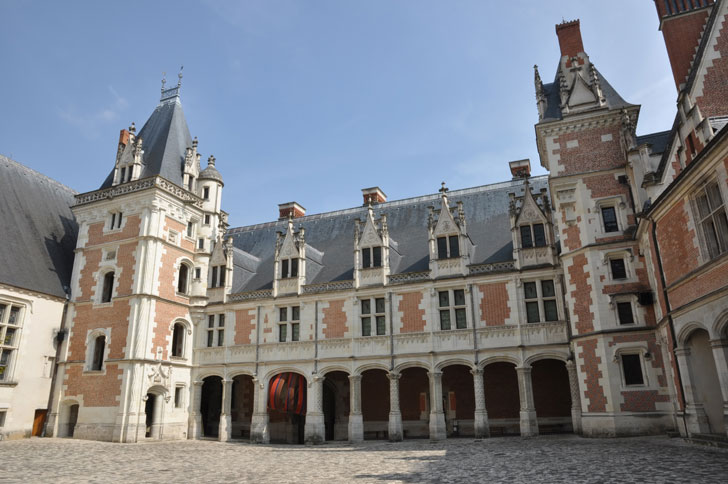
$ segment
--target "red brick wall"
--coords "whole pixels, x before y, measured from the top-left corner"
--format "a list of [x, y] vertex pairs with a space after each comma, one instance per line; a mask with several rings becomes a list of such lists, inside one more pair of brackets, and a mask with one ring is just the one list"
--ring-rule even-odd
[[573, 313], [572, 318], [577, 335], [594, 331], [593, 321], [594, 315], [590, 308], [592, 303], [592, 295], [591, 297], [592, 286], [588, 281], [590, 274], [586, 269], [587, 265], [587, 257], [583, 254], [579, 254], [573, 258], [573, 263], [568, 269], [569, 279], [569, 283], [573, 285], [575, 289], [570, 294], [573, 301]]
[[602, 386], [598, 380], [603, 376], [599, 366], [602, 362], [601, 357], [596, 355], [597, 340], [595, 339], [577, 341], [577, 347], [582, 351], [577, 356], [583, 363], [580, 368], [585, 375], [585, 388], [583, 394], [585, 398], [589, 399], [588, 412], [605, 412], [607, 400]]
[[[178, 262], [183, 256], [192, 259], [193, 255], [176, 247], [166, 244], [165, 251], [162, 255], [159, 270], [159, 295], [163, 298], [185, 304], [189, 304], [189, 298], [184, 296], [178, 296], [176, 291], [178, 282], [177, 277], [179, 266]], [[188, 275], [188, 282], [191, 288], [191, 282], [194, 276], [194, 268], [190, 267]]]
[[89, 249], [82, 252], [85, 261], [79, 275], [79, 281], [80, 293], [76, 295], [76, 301], [90, 301], [94, 296], [97, 282], [93, 274], [98, 270], [102, 255], [102, 249]]
[[402, 323], [400, 329], [400, 333], [423, 332], [426, 324], [425, 317], [425, 310], [418, 308], [422, 300], [422, 292], [411, 292], [396, 295], [400, 298], [398, 308], [402, 315]]
[[666, 282], [669, 285], [683, 275], [698, 267], [698, 255], [693, 242], [696, 237], [695, 231], [688, 228], [688, 216], [685, 201], [680, 200], [675, 205], [665, 216], [659, 219], [656, 231]]
[[[555, 140], [560, 147], [552, 152], [560, 155], [559, 165], [563, 166], [565, 170], [557, 172], [559, 176], [610, 169], [626, 165], [625, 156], [621, 147], [619, 127], [615, 125], [581, 130], [576, 132], [560, 134]], [[567, 149], [567, 141], [578, 140], [579, 146]], [[601, 137], [606, 134], [612, 134], [612, 140], [603, 142]]]
[[189, 315], [186, 307], [157, 300], [155, 307], [155, 325], [149, 354], [152, 358], [156, 358], [157, 348], [162, 347], [162, 360], [168, 360], [168, 350], [171, 343], [173, 328], [172, 323], [179, 318], [185, 318]]
[[685, 82], [691, 65], [694, 54], [700, 40], [700, 35], [709, 13], [705, 10], [698, 13], [679, 17], [665, 21], [662, 27], [663, 35], [671, 65], [676, 87]]
[[96, 373], [92, 374], [82, 374], [83, 369], [83, 365], [75, 365], [67, 367], [64, 380], [66, 386], [65, 395], [72, 397], [82, 397], [84, 407], [116, 407], [119, 403], [118, 399], [120, 395], [121, 383], [121, 377], [123, 370], [119, 368], [117, 364], [107, 364], [105, 367], [105, 374]]
[[724, 287], [728, 284], [728, 261], [724, 260], [722, 263], [680, 285], [669, 291], [669, 297], [673, 311], [698, 298], [711, 292]]
[[166, 241], [169, 228], [179, 233], [178, 239], [180, 243], [181, 248], [189, 252], [194, 252], [196, 245], [196, 241], [190, 241], [186, 236], [186, 232], [187, 228], [186, 225], [173, 219], [169, 217], [165, 217], [164, 229], [164, 236]]
[[498, 283], [479, 285], [478, 287], [482, 295], [480, 307], [483, 320], [484, 319], [486, 326], [494, 326], [505, 325], [507, 320], [510, 316], [511, 311], [509, 305], [509, 296], [507, 290], [507, 283]]
[[128, 318], [130, 311], [130, 305], [128, 300], [114, 300], [110, 306], [99, 307], [95, 308], [90, 304], [80, 304], [75, 306], [75, 314], [72, 322], [68, 356], [68, 360], [84, 360], [86, 353], [86, 339], [88, 331], [100, 328], [111, 328], [110, 341], [106, 341], [109, 346], [108, 358], [113, 359], [125, 357], [124, 351], [127, 341]]
[[578, 249], [582, 246], [580, 235], [579, 225], [582, 219], [581, 216], [577, 216], [575, 224], [569, 226], [566, 221], [566, 212], [562, 210], [562, 224], [564, 237], [563, 238], [565, 247], [571, 251]]
[[89, 224], [88, 235], [88, 241], [86, 246], [90, 246], [110, 242], [118, 241], [139, 236], [140, 223], [140, 219], [139, 215], [124, 215], [126, 220], [122, 229], [118, 232], [106, 234], [103, 233], [104, 226], [108, 226], [108, 222], [100, 222], [92, 224]]
[[347, 315], [343, 308], [345, 300], [337, 300], [329, 301], [329, 306], [323, 309], [323, 316], [322, 321], [323, 327], [322, 332], [325, 339], [336, 338], [343, 338], [348, 330], [347, 319]]
[[236, 345], [251, 344], [251, 334], [255, 329], [256, 325], [253, 321], [256, 314], [256, 310], [239, 310], [235, 312], [235, 333], [234, 342]]

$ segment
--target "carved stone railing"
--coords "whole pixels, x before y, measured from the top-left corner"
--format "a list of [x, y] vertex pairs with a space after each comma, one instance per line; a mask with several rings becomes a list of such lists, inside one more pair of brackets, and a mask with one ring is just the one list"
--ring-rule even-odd
[[272, 289], [264, 289], [260, 290], [245, 292], [236, 293], [228, 296], [228, 301], [236, 302], [261, 299], [272, 298]]
[[326, 292], [330, 292], [344, 290], [348, 290], [353, 289], [353, 280], [346, 280], [344, 281], [336, 281], [318, 284], [307, 285], [303, 286], [302, 294], [312, 294]]
[[389, 284], [399, 284], [422, 281], [430, 280], [430, 271], [424, 271], [422, 272], [416, 272], [402, 273], [389, 275]]
[[512, 271], [515, 270], [515, 265], [513, 261], [509, 261], [505, 262], [501, 262], [489, 264], [483, 264], [473, 265], [469, 266], [469, 271], [470, 275], [484, 274], [491, 273]]
[[177, 197], [186, 202], [191, 203], [198, 208], [202, 208], [202, 199], [194, 194], [159, 176], [155, 176], [134, 181], [91, 192], [80, 194], [75, 196], [76, 201], [75, 206], [87, 204], [100, 200], [110, 199], [117, 196], [149, 189], [155, 187], [167, 192]]

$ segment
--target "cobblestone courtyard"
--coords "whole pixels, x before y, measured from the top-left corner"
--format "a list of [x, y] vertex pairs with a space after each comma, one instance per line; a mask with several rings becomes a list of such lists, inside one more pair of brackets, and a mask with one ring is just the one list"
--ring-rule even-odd
[[544, 436], [535, 439], [497, 438], [481, 440], [460, 439], [434, 443], [422, 439], [399, 443], [367, 442], [358, 445], [330, 444], [312, 447], [271, 445], [266, 446], [208, 441], [149, 442], [138, 444], [115, 444], [76, 440], [40, 439], [0, 442], [0, 482], [252, 482], [259, 483], [326, 482], [332, 484], [346, 482], [368, 483], [381, 482], [557, 482], [728, 482], [728, 449], [719, 449], [689, 444], [679, 439], [656, 437], [594, 440], [570, 436]]

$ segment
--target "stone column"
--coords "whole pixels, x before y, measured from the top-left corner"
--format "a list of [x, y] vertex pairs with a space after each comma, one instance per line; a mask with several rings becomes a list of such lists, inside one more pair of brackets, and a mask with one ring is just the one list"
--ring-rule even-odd
[[516, 367], [518, 379], [520, 402], [520, 429], [522, 437], [538, 436], [538, 430], [537, 417], [533, 397], [533, 393], [531, 375], [531, 366], [527, 367]]
[[485, 438], [490, 437], [487, 411], [485, 404], [485, 397], [483, 375], [483, 369], [472, 369], [471, 373], [473, 377], [475, 403], [474, 424], [474, 433], [476, 438]]
[[363, 417], [361, 409], [361, 375], [349, 375], [350, 389], [350, 411], [348, 423], [348, 433], [350, 442], [359, 442], [363, 441]]
[[232, 392], [232, 385], [233, 381], [225, 379], [222, 383], [221, 411], [219, 423], [219, 440], [223, 442], [231, 440], [232, 430], [231, 408]]
[[568, 374], [570, 388], [571, 402], [572, 427], [575, 434], [581, 434], [582, 430], [582, 415], [578, 376], [575, 361], [566, 361], [566, 367]]
[[447, 438], [447, 432], [444, 414], [442, 398], [442, 372], [436, 371], [434, 372], [428, 372], [430, 387], [430, 420], [429, 424], [430, 436], [430, 440], [442, 440]]
[[325, 442], [325, 431], [324, 416], [322, 410], [323, 377], [316, 374], [311, 375], [311, 381], [308, 386], [307, 403], [307, 411], [305, 420], [304, 435], [304, 440], [306, 444], [319, 444]]
[[702, 433], [710, 433], [709, 421], [702, 402], [698, 401], [688, 360], [691, 349], [684, 347], [674, 349], [676, 355], [683, 383], [685, 400], [685, 412], [687, 420], [687, 430], [689, 434]]
[[724, 429], [728, 435], [728, 340], [710, 340], [713, 353], [714, 360], [720, 384], [723, 401], [723, 415]]
[[269, 427], [269, 418], [266, 406], [267, 406], [266, 383], [254, 376], [253, 381], [254, 392], [253, 413], [251, 420], [251, 436], [250, 438], [252, 443], [259, 443], [266, 444], [270, 442]]
[[389, 372], [388, 377], [390, 381], [390, 406], [388, 432], [390, 441], [401, 441], [403, 438], [402, 419], [399, 402], [399, 380], [402, 374], [394, 372]]
[[194, 381], [191, 390], [191, 406], [188, 421], [188, 439], [200, 439], [202, 435], [202, 426], [201, 405], [202, 389], [203, 381]]

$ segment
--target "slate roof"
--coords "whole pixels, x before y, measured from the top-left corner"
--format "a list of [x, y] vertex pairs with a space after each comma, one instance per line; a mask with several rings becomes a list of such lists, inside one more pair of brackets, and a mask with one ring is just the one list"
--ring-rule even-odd
[[[192, 146], [192, 141], [179, 96], [177, 95], [160, 102], [142, 128], [138, 135], [143, 141], [143, 165], [139, 179], [159, 175], [179, 186], [183, 186], [183, 170], [186, 148]], [[113, 169], [101, 186], [102, 189], [112, 186], [113, 176]]]
[[649, 145], [653, 155], [661, 154], [664, 152], [670, 139], [671, 130], [661, 132], [653, 133], [636, 137], [636, 144], [639, 146], [645, 143]]
[[[509, 191], [520, 197], [523, 193], [524, 182], [518, 180], [448, 192], [451, 210], [459, 200], [463, 202], [468, 233], [475, 248], [470, 261], [474, 264], [512, 261], [512, 241], [509, 217]], [[344, 210], [301, 217], [293, 220], [295, 231], [301, 226], [305, 228], [307, 263], [306, 284], [314, 284], [353, 279], [355, 219], [365, 220], [367, 208], [363, 206]], [[428, 207], [440, 208], [440, 194], [432, 194], [419, 197], [387, 202], [373, 206], [376, 219], [382, 213], [386, 213], [390, 239], [390, 266], [392, 274], [425, 271], [429, 269], [428, 231], [427, 227]], [[272, 288], [273, 280], [274, 254], [276, 242], [276, 232], [286, 232], [287, 220], [229, 229], [226, 236], [232, 236], [234, 266], [233, 293]], [[533, 177], [530, 182], [534, 194], [547, 186], [547, 176]]]
[[69, 287], [71, 278], [78, 227], [70, 208], [74, 201], [75, 191], [7, 157], [0, 155], [0, 232], [0, 282], [13, 286], [59, 297], [65, 297], [64, 287]]

